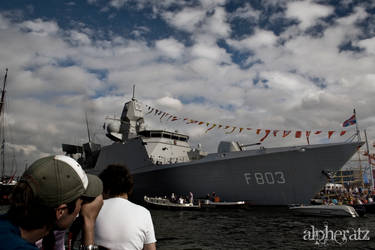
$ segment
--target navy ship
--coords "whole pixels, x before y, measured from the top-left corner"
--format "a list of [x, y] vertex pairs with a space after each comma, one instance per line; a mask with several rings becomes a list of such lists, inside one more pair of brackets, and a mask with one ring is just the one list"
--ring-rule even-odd
[[169, 196], [173, 193], [180, 195], [185, 195], [191, 192], [197, 197], [204, 197], [208, 194], [214, 192], [224, 201], [245, 201], [253, 205], [273, 205], [306, 204], [325, 184], [331, 173], [338, 170], [347, 162], [363, 143], [359, 142], [350, 142], [271, 148], [266, 148], [259, 146], [255, 149], [248, 149], [248, 145], [242, 145], [237, 142], [223, 141], [219, 143], [217, 153], [204, 153], [201, 148], [193, 148], [188, 144], [189, 136], [180, 133], [163, 130], [147, 130], [144, 123], [145, 107], [133, 97], [129, 102], [125, 103], [120, 120], [113, 119], [111, 123], [107, 125], [107, 137], [112, 140], [113, 144], [102, 147], [91, 142], [80, 147], [64, 144], [63, 149], [67, 154], [82, 153], [86, 160], [81, 162], [88, 172], [98, 174], [109, 164], [123, 164], [127, 166], [133, 175], [135, 184], [132, 198], [136, 200], [143, 200], [143, 196]]

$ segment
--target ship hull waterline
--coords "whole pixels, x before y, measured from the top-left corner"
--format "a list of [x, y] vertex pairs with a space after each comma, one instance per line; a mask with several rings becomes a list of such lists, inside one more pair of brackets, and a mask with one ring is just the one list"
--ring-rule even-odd
[[363, 143], [331, 143], [333, 144], [311, 145], [279, 148], [281, 150], [253, 150], [220, 154], [212, 154], [200, 160], [182, 163], [161, 165], [147, 164], [140, 167], [135, 164], [134, 157], [125, 145], [123, 154], [109, 155], [116, 150], [111, 150], [111, 146], [122, 147], [122, 145], [110, 145], [101, 152], [104, 161], [100, 157], [94, 170], [89, 171], [97, 174], [109, 164], [126, 164], [134, 176], [135, 183], [132, 198], [136, 200], [142, 200], [144, 196], [169, 196], [173, 193], [186, 197], [191, 191], [197, 199], [214, 192], [224, 201], [245, 201], [253, 205], [273, 205], [308, 204], [310, 199], [327, 183], [326, 171], [337, 171], [344, 165]]

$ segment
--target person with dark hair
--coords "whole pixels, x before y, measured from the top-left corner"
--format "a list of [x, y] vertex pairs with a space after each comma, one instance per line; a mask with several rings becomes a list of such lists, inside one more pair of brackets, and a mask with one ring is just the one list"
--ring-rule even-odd
[[[55, 230], [63, 230], [68, 228], [80, 212], [84, 219], [84, 236], [83, 249], [99, 249], [94, 244], [94, 228], [95, 220], [103, 203], [102, 192], [102, 182], [98, 177], [86, 174], [78, 163], [73, 159], [69, 157], [61, 155], [57, 155], [42, 158], [36, 161], [26, 170], [10, 196], [10, 207], [8, 211], [5, 215], [0, 216], [0, 250], [22, 249], [33, 250], [37, 250], [35, 242], [46, 236], [43, 242], [43, 249], [54, 249], [55, 241], [53, 234], [49, 233]], [[83, 205], [83, 197], [93, 197], [94, 201], [86, 205]]]
[[133, 203], [128, 200], [129, 195], [132, 193], [134, 184], [132, 176], [126, 166], [116, 165], [110, 165], [98, 176], [103, 182], [103, 188], [104, 204], [97, 218], [95, 228], [95, 239], [97, 244], [101, 246], [112, 250], [129, 249], [139, 249], [152, 250], [156, 249], [156, 241], [153, 224], [150, 212], [143, 207]]

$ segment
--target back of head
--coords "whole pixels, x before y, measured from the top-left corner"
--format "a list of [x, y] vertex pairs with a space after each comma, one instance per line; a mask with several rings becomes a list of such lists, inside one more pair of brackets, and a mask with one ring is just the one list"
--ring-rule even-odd
[[55, 209], [60, 205], [73, 203], [82, 196], [86, 195], [99, 195], [102, 191], [102, 182], [96, 177], [87, 175], [78, 163], [73, 159], [69, 157], [61, 155], [57, 155], [42, 158], [34, 162], [24, 173], [20, 181], [14, 190], [10, 198], [11, 202], [8, 215], [13, 224], [17, 225], [25, 229], [34, 229], [43, 227], [44, 225], [53, 226], [56, 219]]
[[110, 197], [118, 196], [119, 195], [126, 194], [130, 195], [132, 193], [134, 184], [132, 176], [126, 166], [120, 165], [110, 165], [105, 169], [103, 170], [99, 176], [103, 183], [103, 189], [104, 193]]

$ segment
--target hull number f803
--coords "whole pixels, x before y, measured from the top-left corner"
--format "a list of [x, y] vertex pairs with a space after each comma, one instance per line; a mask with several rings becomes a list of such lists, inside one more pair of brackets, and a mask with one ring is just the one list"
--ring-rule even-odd
[[284, 172], [280, 171], [275, 171], [277, 172], [263, 172], [265, 173], [260, 172], [248, 173], [244, 173], [244, 177], [246, 182], [246, 184], [254, 184], [252, 183], [261, 184], [285, 184], [286, 182]]

